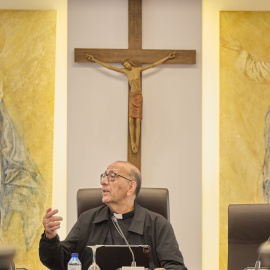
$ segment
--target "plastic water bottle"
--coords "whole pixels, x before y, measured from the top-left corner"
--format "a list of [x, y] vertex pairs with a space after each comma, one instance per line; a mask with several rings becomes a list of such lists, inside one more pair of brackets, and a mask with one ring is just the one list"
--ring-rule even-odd
[[82, 268], [81, 262], [80, 261], [78, 257], [78, 253], [72, 253], [70, 261], [68, 263], [68, 270], [81, 270]]

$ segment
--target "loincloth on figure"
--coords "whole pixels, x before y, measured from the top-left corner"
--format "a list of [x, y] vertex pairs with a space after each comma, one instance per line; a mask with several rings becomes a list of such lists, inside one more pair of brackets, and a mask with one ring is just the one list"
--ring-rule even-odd
[[135, 118], [139, 118], [142, 119], [143, 117], [142, 104], [143, 106], [143, 97], [141, 92], [130, 92], [129, 95], [129, 117]]

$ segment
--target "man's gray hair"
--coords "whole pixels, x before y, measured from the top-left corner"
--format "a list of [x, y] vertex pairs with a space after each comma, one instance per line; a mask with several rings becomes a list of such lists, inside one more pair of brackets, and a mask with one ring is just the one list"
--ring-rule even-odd
[[128, 161], [117, 161], [117, 163], [119, 163], [128, 164], [132, 166], [134, 168], [131, 168], [129, 172], [131, 180], [134, 180], [136, 183], [137, 184], [135, 192], [135, 196], [137, 196], [139, 194], [141, 187], [142, 179], [141, 174], [139, 170], [135, 165]]
[[139, 192], [140, 192], [142, 179], [140, 171], [136, 168], [137, 169], [131, 169], [130, 172], [131, 178], [136, 182], [137, 186], [136, 185], [135, 195], [138, 196]]

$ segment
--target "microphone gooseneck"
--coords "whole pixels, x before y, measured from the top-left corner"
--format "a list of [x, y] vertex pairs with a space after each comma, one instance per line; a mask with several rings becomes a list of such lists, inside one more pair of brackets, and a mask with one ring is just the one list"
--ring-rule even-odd
[[115, 216], [112, 216], [111, 218], [113, 223], [115, 226], [121, 237], [123, 238], [127, 245], [132, 255], [132, 261], [131, 266], [132, 266], [136, 267], [136, 263], [134, 253], [131, 248], [125, 236], [124, 235], [123, 231], [121, 229]]

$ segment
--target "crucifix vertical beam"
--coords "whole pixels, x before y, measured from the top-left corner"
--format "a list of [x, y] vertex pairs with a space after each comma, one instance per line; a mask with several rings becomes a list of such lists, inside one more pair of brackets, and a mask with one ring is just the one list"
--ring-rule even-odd
[[[142, 0], [129, 0], [128, 5], [128, 31], [129, 29], [128, 37], [128, 48], [131, 49], [136, 49], [141, 50], [142, 48]], [[138, 152], [137, 153], [133, 153], [131, 145], [131, 138], [129, 130], [130, 130], [129, 121], [128, 124], [128, 152], [127, 157], [128, 161], [135, 165], [140, 171], [141, 169], [141, 132], [140, 133]], [[130, 86], [128, 86], [129, 90], [129, 95], [130, 93]]]
[[128, 38], [128, 45], [129, 49], [142, 49], [142, 0], [138, 0], [134, 1], [135, 0], [129, 0], [128, 7], [128, 31], [129, 29]]

